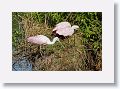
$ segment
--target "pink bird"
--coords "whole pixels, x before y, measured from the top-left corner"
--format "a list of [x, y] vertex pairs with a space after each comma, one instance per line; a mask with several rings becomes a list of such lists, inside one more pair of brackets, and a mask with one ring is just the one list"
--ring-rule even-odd
[[54, 38], [53, 41], [49, 41], [51, 40], [47, 37], [43, 35], [36, 35], [38, 36], [34, 36], [27, 38], [27, 41], [34, 44], [44, 45], [48, 45], [46, 44], [51, 45], [53, 44], [57, 41], [59, 41], [59, 38], [57, 37]]
[[71, 24], [68, 22], [60, 22], [60, 24], [59, 22], [53, 30], [54, 31], [55, 31], [59, 28], [60, 29], [64, 28], [71, 27]]
[[72, 36], [72, 35], [74, 32], [74, 30], [79, 28], [80, 27], [76, 25], [70, 26], [72, 25], [68, 22], [60, 22], [60, 24], [59, 22], [53, 30], [53, 34], [54, 33], [59, 36], [64, 36], [64, 37], [68, 36]]
[[[56, 37], [52, 40], [54, 41], [49, 41], [51, 40], [47, 37], [43, 35], [36, 35], [38, 36], [34, 36], [27, 38], [27, 41], [31, 43], [40, 45], [40, 46], [38, 46], [39, 51], [40, 50], [41, 57], [42, 55], [41, 50], [41, 45], [47, 45], [51, 45], [55, 43], [57, 41], [61, 43], [61, 42], [60, 42], [58, 37]], [[63, 48], [64, 46], [62, 44], [61, 44], [62, 46]]]

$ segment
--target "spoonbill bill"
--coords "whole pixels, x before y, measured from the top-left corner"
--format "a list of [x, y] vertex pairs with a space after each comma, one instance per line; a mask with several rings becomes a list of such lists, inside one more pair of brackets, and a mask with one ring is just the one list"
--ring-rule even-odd
[[68, 22], [61, 22], [57, 24], [53, 30], [53, 34], [55, 34], [57, 36], [64, 36], [62, 37], [73, 36], [71, 35], [75, 32], [73, 31], [79, 28], [79, 26], [77, 25], [70, 26], [72, 25]]

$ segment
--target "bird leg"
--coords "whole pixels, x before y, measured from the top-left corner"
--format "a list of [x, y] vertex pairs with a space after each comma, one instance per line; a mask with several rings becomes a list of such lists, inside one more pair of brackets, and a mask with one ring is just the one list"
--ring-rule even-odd
[[68, 40], [68, 46], [69, 44], [69, 38], [67, 36]]
[[38, 46], [41, 57], [43, 57], [41, 50], [42, 52], [41, 47], [41, 46], [42, 45]]
[[32, 50], [31, 47], [32, 47], [30, 43], [29, 48], [29, 50], [30, 54]]
[[46, 53], [46, 45], [44, 45], [43, 57], [44, 56], [46, 55], [45, 51]]

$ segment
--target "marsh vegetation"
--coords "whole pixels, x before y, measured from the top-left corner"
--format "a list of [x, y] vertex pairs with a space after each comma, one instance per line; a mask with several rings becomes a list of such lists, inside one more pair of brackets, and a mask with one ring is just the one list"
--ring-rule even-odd
[[[101, 71], [102, 69], [102, 13], [100, 12], [13, 12], [12, 15], [12, 61], [16, 61], [24, 58], [28, 60], [32, 65], [32, 71]], [[53, 45], [41, 45], [41, 50], [39, 50], [39, 46], [40, 45], [28, 43], [26, 39], [31, 36], [40, 35], [44, 35], [52, 39], [55, 37], [52, 35], [52, 31], [56, 24], [63, 21], [67, 21], [71, 23], [71, 25], [77, 25], [80, 27], [78, 31], [77, 29], [74, 34], [72, 36], [68, 37], [65, 39], [60, 39], [61, 42], [64, 47], [64, 49], [59, 42], [57, 42]]]

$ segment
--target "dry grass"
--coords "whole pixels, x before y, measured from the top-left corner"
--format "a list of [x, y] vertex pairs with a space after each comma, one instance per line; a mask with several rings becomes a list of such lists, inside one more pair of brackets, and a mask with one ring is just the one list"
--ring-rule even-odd
[[[66, 48], [62, 48], [61, 44], [59, 43], [58, 42], [53, 45], [50, 45], [42, 46], [42, 49], [40, 50], [38, 49], [38, 45], [32, 44], [27, 42], [26, 39], [22, 39], [24, 40], [18, 45], [17, 51], [18, 55], [16, 55], [16, 51], [14, 54], [13, 52], [13, 57], [24, 56], [26, 56], [33, 64], [33, 70], [38, 71], [38, 70], [51, 71], [75, 71], [82, 70], [84, 65], [83, 64], [85, 57], [83, 51], [83, 47], [81, 41], [82, 35], [80, 31], [79, 31], [72, 35], [72, 36], [67, 38], [63, 40], [60, 40], [64, 46]], [[46, 26], [44, 26], [44, 24], [39, 25], [31, 22], [32, 21], [27, 20], [23, 20], [22, 23], [21, 23], [25, 32], [25, 38], [29, 37], [30, 36], [34, 36], [40, 34], [48, 36], [51, 40], [53, 37], [53, 36], [51, 37], [52, 28], [46, 28]], [[42, 55], [40, 53], [41, 51]]]
[[13, 51], [13, 60], [17, 60], [19, 58], [23, 57], [23, 56], [27, 58], [33, 65], [33, 71], [86, 71], [90, 70], [91, 71], [98, 70], [102, 70], [102, 63], [101, 58], [102, 52], [100, 51], [101, 52], [99, 56], [97, 56], [98, 60], [94, 60], [92, 52], [83, 45], [82, 40], [82, 32], [79, 31], [81, 30], [76, 31], [72, 36], [65, 39], [64, 40], [60, 39], [61, 43], [63, 44], [65, 48], [62, 48], [61, 44], [59, 43], [58, 42], [53, 45], [49, 45], [43, 46], [42, 44], [41, 48], [42, 46], [41, 50], [37, 48], [40, 46], [38, 45], [32, 44], [27, 42], [27, 37], [38, 35], [44, 35], [48, 37], [52, 40], [55, 37], [50, 35], [53, 33], [51, 33], [53, 28], [49, 28], [44, 24], [39, 24], [28, 19], [22, 19], [20, 25], [24, 33], [25, 37], [23, 35], [21, 43], [19, 43], [15, 51]]

